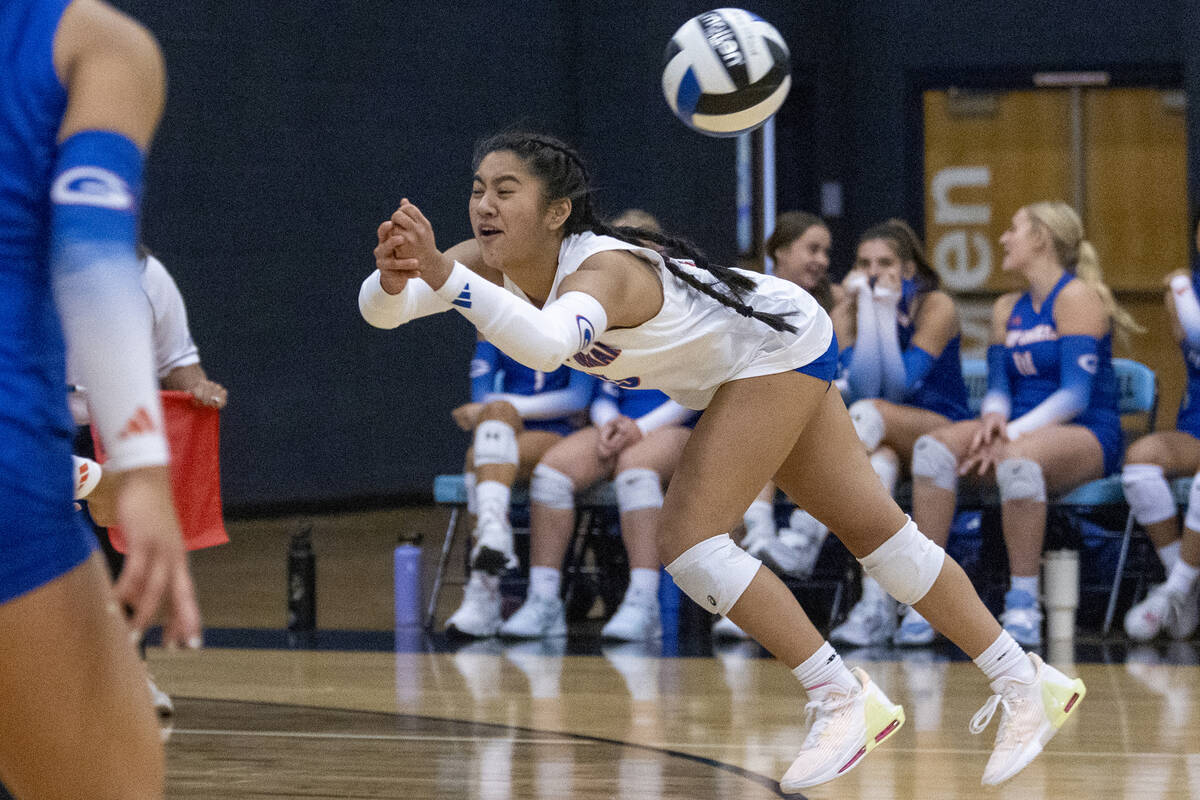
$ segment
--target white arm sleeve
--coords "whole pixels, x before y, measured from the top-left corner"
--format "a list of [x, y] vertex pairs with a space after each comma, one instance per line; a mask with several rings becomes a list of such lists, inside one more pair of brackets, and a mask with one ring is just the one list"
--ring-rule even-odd
[[176, 284], [161, 262], [153, 256], [147, 256], [142, 265], [141, 285], [150, 303], [153, 319], [154, 350], [157, 373], [160, 380], [176, 368], [199, 363], [200, 359], [197, 348], [189, 330], [185, 304]]
[[992, 413], [1000, 413], [1006, 420], [1010, 417], [1011, 411], [1011, 401], [1009, 395], [1004, 392], [996, 390], [989, 390], [981, 402], [980, 416]]
[[878, 398], [882, 387], [882, 377], [881, 350], [879, 342], [879, 331], [876, 319], [876, 305], [873, 301], [870, 289], [859, 291], [857, 297], [856, 328], [853, 356], [850, 362], [847, 378], [851, 393], [855, 399]]
[[568, 292], [539, 310], [531, 304], [455, 262], [452, 272], [437, 294], [476, 326], [481, 334], [513, 359], [529, 367], [546, 372], [555, 370], [574, 354], [588, 349], [607, 329], [607, 314], [600, 302], [586, 292]]
[[593, 393], [595, 380], [585, 373], [573, 371], [568, 386], [559, 389], [528, 394], [495, 393], [488, 395], [487, 400], [502, 400], [511, 404], [522, 419], [536, 420], [553, 419], [567, 416], [586, 409]]
[[381, 274], [377, 269], [363, 281], [359, 295], [359, 308], [364, 320], [374, 327], [385, 329], [393, 329], [414, 319], [449, 310], [452, 306], [440, 297], [420, 278], [408, 280], [403, 291], [395, 295], [387, 293], [381, 286]]
[[107, 452], [109, 470], [118, 471], [167, 464], [168, 456], [152, 352], [151, 309], [140, 285], [138, 265], [131, 255], [103, 249], [102, 245], [80, 243], [67, 248], [54, 268], [54, 292], [74, 372], [79, 383], [87, 387], [91, 419]]
[[907, 381], [904, 359], [899, 343], [897, 303], [899, 299], [898, 293], [887, 290], [876, 290], [873, 299], [875, 307], [880, 353], [882, 388], [881, 397], [894, 402], [901, 402], [906, 393]]
[[1190, 276], [1178, 275], [1171, 279], [1170, 285], [1173, 295], [1177, 317], [1184, 331], [1186, 343], [1194, 347], [1200, 347], [1200, 305], [1195, 294]]
[[1068, 389], [1059, 389], [1033, 408], [1018, 418], [1008, 423], [1005, 429], [1007, 437], [1011, 440], [1016, 440], [1021, 436], [1048, 425], [1068, 423], [1087, 407], [1086, 399], [1080, 397], [1078, 393]]
[[668, 400], [635, 420], [635, 423], [644, 435], [658, 428], [682, 423], [695, 413], [691, 410], [672, 400]]

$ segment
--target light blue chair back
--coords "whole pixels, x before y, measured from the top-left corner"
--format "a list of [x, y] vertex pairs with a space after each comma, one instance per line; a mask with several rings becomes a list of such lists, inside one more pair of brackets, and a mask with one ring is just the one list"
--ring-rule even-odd
[[1124, 358], [1113, 358], [1113, 365], [1118, 383], [1118, 396], [1119, 410], [1121, 414], [1144, 413], [1148, 415], [1146, 430], [1150, 431], [1154, 429], [1157, 414], [1158, 396], [1156, 373], [1149, 367], [1139, 362]]

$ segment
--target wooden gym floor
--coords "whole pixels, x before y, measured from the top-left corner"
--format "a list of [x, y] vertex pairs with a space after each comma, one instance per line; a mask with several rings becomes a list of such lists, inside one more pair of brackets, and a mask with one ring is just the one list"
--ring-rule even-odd
[[[584, 635], [569, 642], [509, 644], [492, 640], [457, 645], [412, 633], [396, 637], [409, 652], [391, 651], [391, 550], [399, 530], [423, 529], [439, 545], [444, 513], [432, 510], [315, 517], [318, 564], [318, 618], [321, 629], [358, 632], [318, 636], [319, 649], [300, 649], [283, 634], [284, 553], [295, 519], [231, 523], [232, 545], [195, 554], [193, 562], [210, 634], [208, 648], [198, 654], [149, 650], [150, 670], [177, 704], [168, 746], [169, 798], [538, 798], [735, 798], [742, 800], [780, 796], [777, 783], [804, 735], [803, 695], [787, 670], [749, 643], [699, 647], [707, 656], [662, 658], [662, 647], [601, 645]], [[949, 649], [842, 651], [848, 662], [861, 664], [907, 713], [906, 727], [843, 778], [805, 793], [811, 798], [942, 798], [986, 796], [1022, 800], [1069, 798], [1200, 799], [1200, 642], [1133, 647], [1120, 640], [1104, 643], [1084, 638], [1074, 652], [1050, 654], [1053, 661], [1078, 672], [1090, 690], [1078, 714], [1029, 768], [1001, 788], [985, 790], [978, 784], [996, 728], [971, 737], [966, 726], [989, 695], [982, 675]], [[457, 604], [457, 590], [447, 593], [441, 617]]]

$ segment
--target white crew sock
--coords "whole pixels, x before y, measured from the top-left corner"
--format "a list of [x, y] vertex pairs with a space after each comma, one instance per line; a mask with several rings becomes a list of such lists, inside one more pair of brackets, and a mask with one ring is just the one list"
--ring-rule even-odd
[[1007, 631], [1002, 631], [996, 640], [984, 652], [974, 659], [974, 663], [984, 672], [991, 683], [1002, 677], [1012, 677], [1027, 683], [1032, 682], [1036, 676], [1036, 669], [1026, 653]]
[[559, 597], [561, 584], [561, 571], [552, 567], [538, 566], [530, 566], [528, 595], [551, 599]]
[[1166, 583], [1167, 591], [1177, 595], [1185, 595], [1192, 591], [1200, 571], [1200, 567], [1193, 567], [1180, 557], [1171, 570]]
[[834, 691], [852, 691], [861, 689], [861, 684], [845, 665], [840, 656], [827, 640], [816, 652], [801, 664], [791, 671], [804, 687], [812, 700], [819, 701]]
[[658, 569], [634, 568], [630, 572], [630, 581], [626, 594], [638, 594], [656, 597], [658, 592], [660, 573]]
[[508, 521], [508, 511], [511, 495], [511, 489], [508, 485], [495, 481], [480, 481], [475, 488], [477, 512], [480, 517], [490, 514], [503, 521]]
[[1156, 550], [1158, 556], [1162, 564], [1167, 575], [1171, 573], [1173, 567], [1180, 557], [1181, 543], [1181, 539], [1177, 539], [1169, 544]]

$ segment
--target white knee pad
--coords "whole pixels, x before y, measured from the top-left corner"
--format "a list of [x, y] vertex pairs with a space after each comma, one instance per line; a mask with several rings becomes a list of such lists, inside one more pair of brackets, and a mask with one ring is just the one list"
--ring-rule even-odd
[[871, 465], [886, 490], [890, 493], [894, 491], [899, 475], [899, 465], [895, 454], [886, 449], [871, 454], [870, 459]]
[[1155, 464], [1135, 463], [1126, 465], [1122, 472], [1122, 488], [1134, 519], [1142, 526], [1163, 521], [1176, 515], [1176, 506], [1162, 466]]
[[848, 409], [853, 425], [858, 436], [865, 446], [868, 452], [872, 452], [878, 448], [884, 437], [884, 421], [874, 402], [869, 399], [855, 401]]
[[734, 543], [728, 534], [722, 534], [695, 544], [665, 567], [681, 591], [708, 611], [724, 616], [737, 601], [758, 572], [761, 562]]
[[498, 420], [485, 420], [476, 427], [474, 435], [474, 463], [476, 467], [491, 464], [507, 464], [516, 465], [518, 461], [518, 450], [515, 432], [511, 426]]
[[874, 551], [859, 560], [866, 575], [872, 578], [899, 602], [911, 605], [920, 601], [927, 593], [939, 576], [945, 559], [945, 551], [921, 533], [910, 518], [903, 527]]
[[936, 486], [953, 492], [957, 490], [958, 476], [958, 462], [953, 453], [939, 440], [929, 435], [922, 435], [916, 441], [914, 446], [911, 471], [914, 477], [924, 477], [930, 479]]
[[644, 468], [633, 468], [622, 471], [614, 478], [614, 486], [619, 513], [661, 507], [663, 503], [663, 495], [659, 476], [656, 471]]
[[547, 465], [539, 463], [533, 470], [530, 483], [530, 498], [531, 502], [553, 509], [564, 510], [573, 510], [575, 506], [574, 497], [575, 488], [572, 480], [565, 474]]
[[996, 467], [996, 480], [1001, 501], [1020, 500], [1046, 501], [1046, 488], [1042, 469], [1039, 464], [1029, 459], [1016, 458], [1003, 460]]
[[1194, 531], [1200, 531], [1200, 473], [1193, 481], [1189, 494], [1189, 503], [1187, 512], [1185, 518], [1185, 524], [1188, 529]]

